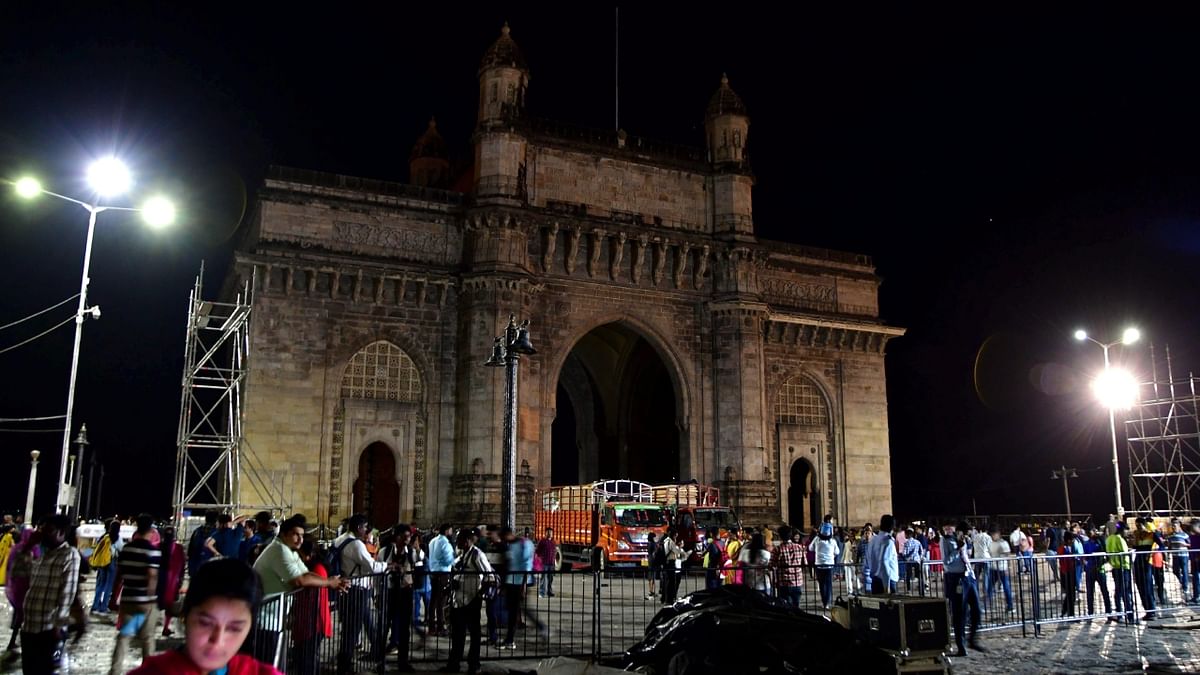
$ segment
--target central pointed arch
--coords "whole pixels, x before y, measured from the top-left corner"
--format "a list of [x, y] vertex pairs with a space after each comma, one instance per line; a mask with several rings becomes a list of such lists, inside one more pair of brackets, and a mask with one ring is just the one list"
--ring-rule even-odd
[[576, 333], [553, 358], [547, 390], [553, 394], [547, 406], [556, 412], [549, 431], [550, 447], [543, 457], [542, 476], [550, 484], [569, 484], [616, 477], [655, 482], [668, 482], [693, 478], [687, 418], [689, 405], [686, 382], [673, 353], [654, 331], [626, 316], [613, 320], [596, 322]]

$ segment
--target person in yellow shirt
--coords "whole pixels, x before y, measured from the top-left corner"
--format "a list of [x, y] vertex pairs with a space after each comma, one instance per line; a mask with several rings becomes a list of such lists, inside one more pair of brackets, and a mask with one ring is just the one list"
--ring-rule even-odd
[[1109, 554], [1109, 561], [1112, 567], [1112, 574], [1114, 582], [1115, 608], [1117, 613], [1124, 612], [1126, 623], [1132, 624], [1135, 618], [1131, 570], [1131, 554], [1128, 546], [1121, 532], [1121, 527], [1115, 522], [1109, 522], [1106, 526], [1105, 552]]
[[0, 533], [0, 586], [6, 585], [6, 572], [8, 560], [12, 547], [15, 542], [15, 527], [8, 527]]

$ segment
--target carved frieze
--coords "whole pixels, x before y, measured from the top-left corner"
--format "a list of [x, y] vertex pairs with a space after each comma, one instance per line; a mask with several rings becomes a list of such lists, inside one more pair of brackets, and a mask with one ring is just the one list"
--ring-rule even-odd
[[450, 258], [458, 255], [449, 235], [432, 231], [414, 226], [408, 227], [385, 224], [373, 224], [334, 220], [332, 238], [334, 242], [348, 244], [356, 248], [368, 247], [389, 249], [389, 253], [400, 258], [440, 264], [447, 264], [453, 262]]
[[812, 282], [808, 282], [774, 276], [764, 276], [759, 283], [763, 298], [772, 304], [825, 311], [836, 311], [837, 301], [836, 289], [834, 285]]

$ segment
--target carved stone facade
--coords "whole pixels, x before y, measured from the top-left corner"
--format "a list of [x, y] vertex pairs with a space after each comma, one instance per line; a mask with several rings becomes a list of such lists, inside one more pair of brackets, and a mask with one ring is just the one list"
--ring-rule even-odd
[[664, 145], [619, 133], [581, 129], [531, 118], [524, 108], [529, 71], [507, 28], [482, 61], [471, 189], [461, 192], [432, 188], [430, 151], [413, 152], [421, 185], [405, 185], [273, 166], [259, 193], [230, 279], [255, 278], [245, 430], [250, 449], [268, 467], [294, 476], [296, 509], [324, 522], [335, 522], [376, 495], [397, 495], [372, 506], [374, 521], [498, 521], [504, 391], [502, 371], [482, 367], [509, 315], [530, 319], [537, 354], [521, 361], [518, 424], [519, 521], [530, 521], [534, 490], [552, 483], [621, 478], [715, 482], [748, 522], [809, 524], [828, 511], [848, 523], [874, 520], [891, 505], [884, 353], [887, 340], [904, 332], [878, 320], [878, 278], [868, 257], [758, 239], [754, 235], [746, 110], [725, 77], [708, 108], [707, 150]]

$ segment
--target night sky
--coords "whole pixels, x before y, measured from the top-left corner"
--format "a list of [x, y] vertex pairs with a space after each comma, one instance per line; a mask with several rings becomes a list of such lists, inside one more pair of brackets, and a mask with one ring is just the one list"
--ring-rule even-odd
[[[909, 331], [888, 346], [887, 367], [895, 507], [899, 514], [1061, 512], [1062, 491], [1049, 472], [1061, 464], [1081, 470], [1071, 487], [1075, 511], [1108, 512], [1113, 502], [1107, 419], [1085, 387], [1102, 354], [1071, 339], [1076, 326], [1113, 340], [1128, 323], [1142, 328], [1145, 342], [1115, 354], [1148, 373], [1148, 344], [1170, 345], [1178, 375], [1199, 367], [1196, 264], [1200, 251], [1200, 113], [1193, 20], [1189, 17], [1080, 14], [1017, 16], [920, 13], [902, 9], [847, 15], [677, 11], [623, 8], [620, 29], [620, 126], [635, 135], [702, 147], [704, 108], [724, 71], [749, 108], [758, 236], [871, 254], [880, 273], [882, 318]], [[36, 172], [48, 189], [87, 197], [81, 173], [91, 157], [115, 152], [127, 160], [139, 180], [135, 195], [162, 189], [178, 200], [184, 222], [163, 233], [119, 213], [101, 214], [93, 257], [91, 295], [104, 316], [85, 325], [76, 410], [107, 470], [103, 510], [170, 512], [187, 295], [203, 259], [211, 298], [225, 272], [245, 206], [270, 163], [406, 182], [408, 151], [433, 114], [456, 159], [469, 158], [480, 57], [507, 18], [532, 70], [528, 106], [534, 115], [601, 128], [614, 126], [614, 17], [612, 8], [429, 9], [408, 3], [332, 14], [298, 6], [199, 12], [156, 3], [48, 9], [6, 3], [0, 10], [0, 177]], [[0, 326], [65, 299], [77, 291], [87, 223], [84, 210], [49, 201], [21, 202], [0, 196]], [[0, 357], [0, 418], [60, 414], [64, 411], [73, 333], [68, 326]], [[52, 428], [48, 423], [0, 423], [0, 511], [23, 508], [30, 448], [43, 450], [37, 510], [51, 508], [61, 437], [10, 430]], [[71, 304], [21, 326], [0, 330], [0, 350], [71, 316]]]

